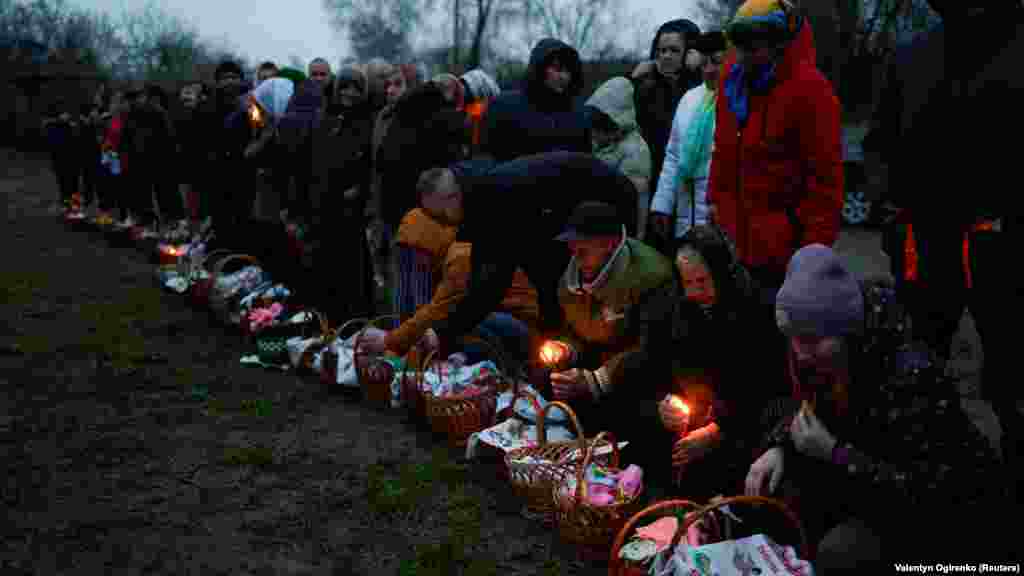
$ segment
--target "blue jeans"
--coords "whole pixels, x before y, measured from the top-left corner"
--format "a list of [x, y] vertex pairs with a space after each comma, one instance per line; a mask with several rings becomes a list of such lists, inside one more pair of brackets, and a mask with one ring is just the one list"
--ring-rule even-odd
[[[508, 365], [506, 369], [514, 373], [517, 369], [525, 364], [529, 353], [529, 334], [527, 324], [507, 313], [497, 312], [491, 314], [473, 330], [473, 335], [501, 346], [500, 352]], [[476, 363], [484, 360], [491, 356], [490, 351], [486, 346], [471, 343], [466, 346], [464, 351], [470, 364]]]

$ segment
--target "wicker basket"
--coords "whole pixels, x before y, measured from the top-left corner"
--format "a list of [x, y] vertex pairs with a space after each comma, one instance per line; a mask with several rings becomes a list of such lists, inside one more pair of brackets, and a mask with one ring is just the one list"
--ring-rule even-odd
[[[221, 249], [209, 252], [198, 265], [198, 268], [206, 271], [210, 276], [195, 281], [190, 288], [190, 297], [193, 304], [198, 307], [206, 307], [209, 302], [209, 298], [214, 279], [212, 268], [219, 260], [229, 257], [233, 254], [230, 250]], [[188, 270], [188, 276], [190, 279], [195, 271], [190, 266]]]
[[612, 454], [611, 469], [618, 470], [619, 463], [619, 451], [614, 436], [608, 432], [603, 432], [591, 441], [582, 438], [579, 443], [581, 448], [585, 449], [585, 456], [576, 468], [576, 493], [565, 497], [560, 493], [565, 483], [558, 483], [552, 486], [551, 496], [555, 507], [555, 516], [560, 537], [565, 542], [577, 545], [582, 553], [598, 553], [605, 556], [615, 537], [631, 516], [641, 509], [642, 488], [629, 500], [604, 506], [592, 506], [587, 503], [585, 473], [593, 459], [594, 449], [605, 439], [612, 444]]
[[798, 535], [797, 552], [801, 559], [812, 560], [810, 556], [811, 550], [808, 544], [807, 537], [801, 522], [793, 510], [782, 501], [777, 499], [760, 496], [736, 496], [732, 497], [716, 499], [693, 514], [687, 516], [672, 540], [671, 547], [675, 548], [692, 525], [703, 519], [712, 512], [725, 506], [744, 505], [762, 506], [773, 510], [783, 517]]
[[315, 317], [311, 320], [299, 323], [283, 322], [268, 327], [258, 332], [254, 336], [258, 356], [262, 362], [272, 364], [288, 364], [289, 360], [286, 342], [292, 337], [311, 337], [311, 328], [320, 326], [322, 331], [323, 319], [316, 311], [309, 311]]
[[[537, 445], [518, 448], [507, 452], [504, 457], [504, 462], [514, 493], [525, 501], [524, 516], [550, 523], [554, 518], [554, 508], [551, 495], [553, 485], [562, 483], [567, 476], [574, 473], [573, 463], [565, 460], [581, 446], [578, 439], [586, 437], [576, 415], [568, 405], [557, 401], [548, 403], [542, 410], [535, 396], [518, 389], [511, 404], [513, 408], [520, 397], [526, 398], [533, 404], [537, 418]], [[547, 442], [545, 428], [548, 411], [553, 407], [557, 407], [567, 413], [577, 439], [555, 442]], [[527, 457], [538, 462], [523, 462]]]
[[[501, 390], [507, 386], [506, 380], [499, 375], [489, 390], [473, 397], [449, 396], [439, 397], [424, 389], [423, 380], [432, 363], [437, 366], [439, 362], [432, 362], [434, 353], [426, 358], [421, 371], [417, 373], [417, 387], [424, 400], [426, 415], [435, 434], [443, 435], [447, 438], [449, 446], [455, 448], [464, 448], [472, 434], [480, 432], [492, 425], [494, 421], [497, 398]], [[438, 378], [443, 376], [438, 371]]]
[[612, 545], [611, 553], [609, 561], [609, 576], [644, 576], [648, 575], [648, 569], [639, 564], [624, 560], [619, 557], [621, 549], [641, 521], [655, 517], [673, 516], [679, 513], [691, 513], [702, 508], [700, 504], [687, 500], [666, 500], [647, 507], [631, 517], [618, 533]]
[[356, 368], [357, 380], [362, 393], [364, 402], [378, 409], [386, 409], [392, 406], [392, 390], [391, 386], [395, 371], [392, 365], [384, 361], [382, 355], [369, 353], [362, 350], [360, 344], [361, 338], [368, 328], [380, 328], [380, 324], [389, 320], [396, 320], [400, 318], [397, 314], [381, 315], [371, 320], [359, 320], [366, 323], [356, 336], [354, 344], [354, 360]]
[[224, 269], [230, 264], [239, 264], [255, 266], [260, 266], [258, 259], [253, 256], [239, 253], [231, 255], [217, 261], [211, 269], [211, 285], [208, 299], [210, 308], [222, 321], [226, 321], [239, 300], [248, 295], [248, 291], [238, 291], [234, 294], [226, 295], [218, 293], [217, 282], [224, 273]]

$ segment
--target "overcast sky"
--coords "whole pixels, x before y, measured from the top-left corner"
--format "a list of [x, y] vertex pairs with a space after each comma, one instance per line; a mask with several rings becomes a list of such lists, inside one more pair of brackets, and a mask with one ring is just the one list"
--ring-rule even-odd
[[[347, 53], [346, 43], [332, 34], [320, 0], [249, 0], [155, 0], [155, 4], [167, 12], [183, 17], [194, 24], [206, 38], [224, 39], [255, 62], [269, 59], [286, 64], [292, 55], [307, 61], [317, 56], [327, 57], [333, 64]], [[646, 16], [652, 30], [644, 37], [649, 37], [658, 23], [678, 17], [692, 17], [691, 0], [624, 0], [630, 9]], [[147, 3], [142, 0], [69, 0], [74, 4], [90, 9], [106, 10], [118, 13], [124, 9], [137, 10]]]

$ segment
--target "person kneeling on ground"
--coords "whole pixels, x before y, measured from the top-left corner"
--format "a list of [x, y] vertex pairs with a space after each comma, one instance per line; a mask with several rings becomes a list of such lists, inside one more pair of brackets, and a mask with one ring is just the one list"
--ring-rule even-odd
[[[451, 173], [443, 169], [432, 169], [422, 174], [418, 184], [422, 207], [408, 212], [398, 227], [397, 242], [412, 248], [422, 268], [431, 272], [425, 278], [440, 275], [429, 302], [416, 308], [412, 316], [395, 329], [388, 331], [373, 329], [366, 331], [361, 341], [369, 351], [403, 354], [425, 337], [429, 350], [437, 347], [437, 336], [429, 327], [434, 322], [447, 316], [465, 296], [471, 269], [471, 243], [455, 241], [454, 228], [443, 223], [451, 199], [449, 194]], [[536, 292], [522, 271], [517, 270], [512, 283], [498, 309], [487, 317], [474, 331], [474, 335], [501, 346], [504, 359], [513, 362], [508, 368], [515, 371], [525, 363], [528, 354], [530, 329], [537, 324], [539, 313]], [[487, 351], [479, 351], [467, 344], [465, 351], [470, 361], [477, 361], [479, 356], [486, 356]]]
[[[833, 250], [818, 243], [801, 248], [790, 260], [784, 283], [778, 294], [776, 309], [778, 327], [787, 336], [793, 388], [792, 398], [777, 407], [783, 414], [766, 439], [767, 450], [752, 464], [746, 479], [747, 495], [779, 494], [791, 502], [805, 525], [810, 543], [818, 542], [816, 573], [862, 573], [868, 564], [914, 558], [936, 562], [945, 554], [957, 555], [959, 562], [992, 543], [969, 515], [992, 512], [985, 506], [998, 491], [997, 461], [991, 446], [963, 412], [954, 382], [943, 375], [931, 350], [907, 334], [891, 288], [875, 282], [863, 289]], [[968, 530], [957, 529], [947, 521], [932, 522], [929, 515], [941, 509], [943, 517]]]
[[574, 367], [551, 373], [551, 394], [555, 399], [569, 402], [588, 430], [604, 430], [619, 417], [619, 403], [623, 394], [630, 394], [629, 386], [615, 386], [611, 376], [615, 373], [625, 353], [637, 349], [638, 340], [625, 332], [625, 316], [629, 309], [641, 301], [653, 290], [662, 288], [673, 280], [671, 262], [652, 248], [626, 235], [624, 223], [611, 205], [598, 202], [583, 202], [572, 212], [568, 228], [558, 239], [567, 242], [573, 256], [560, 282], [558, 296], [566, 322], [559, 339], [576, 359]]
[[[711, 497], [734, 483], [737, 487], [746, 471], [746, 456], [735, 458], [749, 443], [758, 418], [775, 389], [760, 385], [741, 388], [746, 375], [730, 355], [745, 352], [752, 343], [745, 328], [755, 304], [753, 285], [745, 269], [737, 261], [718, 229], [702, 225], [691, 228], [675, 250], [675, 281], [652, 293], [626, 315], [626, 331], [640, 337], [640, 350], [626, 356], [612, 381], [628, 383], [633, 401], [645, 404], [637, 408], [642, 415], [628, 425], [653, 427], [643, 452], [653, 460], [649, 466], [667, 473], [669, 462], [689, 498]], [[670, 392], [684, 402], [685, 408], [665, 398]], [[671, 441], [671, 446], [657, 444], [662, 441]], [[744, 469], [735, 470], [736, 460]]]

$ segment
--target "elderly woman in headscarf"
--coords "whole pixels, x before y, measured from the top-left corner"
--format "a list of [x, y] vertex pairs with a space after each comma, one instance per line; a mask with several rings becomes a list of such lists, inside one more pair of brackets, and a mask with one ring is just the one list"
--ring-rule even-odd
[[[753, 290], [748, 274], [736, 260], [724, 236], [715, 228], [698, 225], [673, 245], [675, 280], [626, 313], [626, 331], [641, 338], [640, 351], [631, 354], [620, 364], [620, 373], [612, 377], [637, 386], [637, 402], [647, 402], [646, 413], [652, 417], [639, 420], [651, 427], [652, 467], [666, 471], [670, 465], [676, 478], [685, 478], [689, 496], [712, 496], [725, 485], [725, 477], [738, 482], [744, 473], [746, 452], [737, 458], [737, 450], [749, 445], [773, 391], [745, 385], [748, 378], [747, 365], [736, 365], [735, 356], [746, 351], [750, 343], [745, 326], [754, 303]], [[686, 418], [666, 395], [676, 394], [690, 409]]]
[[[374, 311], [373, 268], [366, 233], [365, 206], [369, 189], [370, 170], [369, 143], [373, 128], [373, 112], [368, 99], [368, 84], [366, 76], [359, 67], [350, 66], [339, 70], [335, 80], [335, 90], [325, 119], [313, 134], [313, 198], [318, 201], [319, 210], [314, 211], [312, 236], [316, 239], [314, 254], [314, 267], [322, 279], [313, 288], [319, 290], [319, 306], [333, 324], [355, 317], [372, 316]], [[344, 275], [337, 275], [339, 265], [344, 267]], [[331, 282], [322, 278], [337, 278]]]
[[251, 92], [247, 100], [249, 122], [255, 131], [256, 136], [246, 148], [244, 154], [247, 159], [251, 159], [264, 152], [269, 152], [269, 145], [272, 143], [278, 122], [285, 111], [294, 92], [294, 84], [290, 79], [276, 77], [268, 80], [259, 85]]

